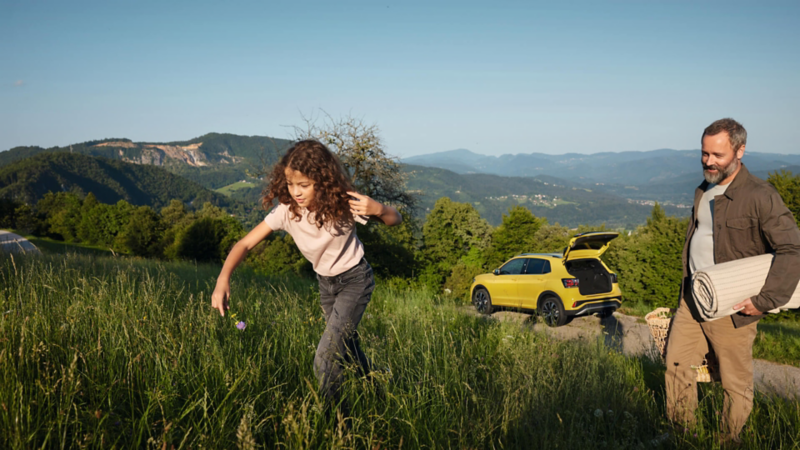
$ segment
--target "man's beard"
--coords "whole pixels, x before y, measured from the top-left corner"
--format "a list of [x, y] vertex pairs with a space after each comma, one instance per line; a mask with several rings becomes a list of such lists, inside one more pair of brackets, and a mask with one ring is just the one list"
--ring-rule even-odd
[[[717, 184], [727, 178], [735, 172], [738, 169], [740, 161], [735, 157], [726, 167], [722, 168], [717, 165], [709, 166], [703, 165], [704, 170], [703, 174], [706, 181], [711, 184]], [[712, 174], [708, 172], [709, 169], [713, 169], [717, 170], [717, 174]]]

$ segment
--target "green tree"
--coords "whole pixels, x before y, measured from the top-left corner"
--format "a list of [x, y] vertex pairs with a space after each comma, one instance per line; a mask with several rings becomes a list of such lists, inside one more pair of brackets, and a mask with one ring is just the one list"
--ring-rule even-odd
[[164, 231], [161, 245], [164, 250], [164, 256], [169, 259], [175, 260], [180, 258], [178, 255], [178, 237], [195, 219], [194, 213], [188, 212], [184, 203], [179, 200], [173, 199], [168, 206], [162, 208], [160, 212], [162, 224]]
[[160, 247], [162, 229], [158, 215], [148, 206], [140, 206], [134, 210], [127, 225], [119, 236], [119, 238], [126, 248], [134, 255], [153, 258], [162, 256], [161, 245]]
[[[420, 255], [425, 268], [421, 278], [423, 282], [438, 290], [448, 276], [452, 273], [453, 267], [460, 263], [480, 261], [484, 259], [482, 255], [490, 243], [492, 228], [480, 215], [471, 204], [454, 202], [446, 197], [442, 197], [436, 202], [423, 227], [423, 248]], [[479, 252], [482, 256], [476, 256], [474, 252]], [[468, 258], [472, 250], [472, 257]]]
[[207, 218], [202, 218], [195, 221], [184, 230], [180, 234], [176, 239], [177, 251], [176, 256], [179, 258], [200, 261], [208, 261], [215, 262], [219, 261], [219, 245], [222, 238], [222, 230], [218, 223], [215, 219]]
[[793, 175], [791, 171], [781, 170], [771, 173], [766, 180], [773, 185], [779, 193], [782, 199], [788, 208], [793, 214], [800, 227], [800, 175]]
[[470, 286], [474, 277], [479, 274], [486, 272], [486, 264], [484, 264], [482, 256], [477, 248], [474, 248], [455, 265], [451, 269], [449, 274], [446, 278], [443, 285], [444, 292], [454, 298], [468, 300]]
[[487, 251], [487, 264], [494, 268], [514, 255], [525, 252], [531, 252], [536, 246], [536, 232], [546, 223], [546, 219], [535, 217], [527, 208], [518, 205], [509, 209], [508, 214], [504, 214], [501, 225], [493, 231], [491, 245]]
[[104, 209], [108, 206], [98, 202], [94, 194], [89, 192], [83, 200], [80, 211], [80, 218], [77, 224], [76, 229], [77, 238], [82, 242], [94, 244], [102, 243], [106, 234], [101, 219], [104, 214]]
[[56, 193], [48, 192], [37, 203], [36, 209], [45, 216], [49, 228], [49, 232], [65, 241], [71, 242], [79, 240], [77, 230], [81, 216], [81, 210], [82, 202], [76, 193], [68, 192], [60, 192]]
[[306, 260], [297, 248], [291, 236], [287, 233], [278, 232], [271, 235], [263, 242], [257, 246], [248, 254], [247, 263], [251, 266], [255, 268], [256, 272], [266, 275], [285, 275], [289, 274], [302, 275], [309, 275], [313, 274], [311, 263]]
[[404, 218], [402, 223], [391, 228], [372, 221], [365, 225], [357, 224], [357, 235], [364, 245], [365, 256], [376, 273], [385, 277], [398, 277], [409, 278], [415, 275], [415, 262], [417, 243], [414, 234], [418, 227], [414, 218], [409, 214], [403, 214]]
[[12, 199], [8, 198], [0, 198], [0, 228], [10, 228], [15, 226], [16, 217], [15, 212], [19, 207], [23, 206], [23, 204]]
[[133, 205], [124, 200], [120, 200], [115, 204], [104, 209], [101, 218], [102, 226], [105, 232], [104, 240], [104, 244], [110, 246], [117, 251], [125, 251], [125, 247], [116, 238], [122, 233], [129, 222], [131, 216], [135, 208]]
[[676, 307], [682, 278], [682, 252], [688, 220], [666, 215], [660, 205], [656, 204], [646, 225], [637, 229], [635, 234], [615, 240], [603, 259], [618, 274], [620, 286], [624, 297], [627, 301], [642, 303], [652, 307], [661, 306]]
[[188, 214], [184, 203], [176, 199], [170, 201], [169, 205], [161, 209], [160, 213], [162, 221], [166, 228], [170, 228], [174, 227], [183, 221]]
[[18, 206], [14, 211], [14, 220], [13, 227], [22, 233], [27, 233], [35, 235], [41, 235], [46, 234], [47, 226], [46, 224], [33, 208], [26, 204]]
[[406, 188], [406, 175], [397, 159], [387, 154], [378, 125], [367, 125], [361, 120], [350, 116], [335, 119], [326, 114], [325, 119], [321, 124], [314, 117], [304, 118], [305, 127], [294, 127], [297, 140], [312, 139], [320, 141], [338, 156], [346, 172], [350, 175], [352, 183], [359, 192], [383, 203], [387, 203], [405, 211], [412, 211], [417, 199]]
[[200, 210], [195, 213], [198, 218], [206, 218], [219, 219], [224, 218], [231, 217], [231, 214], [227, 213], [222, 209], [216, 206], [209, 202], [204, 202], [203, 206]]
[[214, 218], [210, 217], [201, 217], [191, 223], [176, 236], [175, 247], [175, 257], [197, 261], [218, 262], [223, 261], [230, 249], [244, 234], [244, 230], [241, 224], [233, 218], [223, 216]]
[[562, 226], [557, 223], [553, 225], [544, 224], [539, 228], [535, 234], [531, 252], [540, 253], [544, 253], [563, 252], [573, 235], [568, 228]]

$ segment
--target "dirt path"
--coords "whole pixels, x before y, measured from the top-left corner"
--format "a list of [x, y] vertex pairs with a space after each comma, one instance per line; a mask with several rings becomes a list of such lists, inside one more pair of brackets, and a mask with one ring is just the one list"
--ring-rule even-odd
[[[611, 317], [602, 320], [595, 316], [575, 318], [571, 323], [562, 327], [552, 328], [535, 320], [533, 315], [507, 311], [493, 313], [492, 319], [501, 321], [518, 323], [540, 333], [559, 339], [595, 339], [602, 336], [607, 346], [629, 356], [637, 356], [649, 354], [655, 357], [658, 353], [648, 327], [643, 319], [616, 313]], [[762, 393], [779, 395], [786, 398], [800, 400], [800, 368], [757, 359], [754, 363], [754, 382], [756, 390]], [[466, 307], [471, 313], [477, 314], [472, 307]]]

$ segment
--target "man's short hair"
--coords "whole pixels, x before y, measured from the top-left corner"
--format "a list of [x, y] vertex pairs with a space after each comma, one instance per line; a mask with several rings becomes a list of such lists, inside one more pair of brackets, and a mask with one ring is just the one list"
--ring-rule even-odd
[[747, 133], [743, 126], [732, 118], [724, 118], [714, 122], [705, 128], [701, 140], [707, 136], [713, 136], [723, 132], [727, 132], [729, 137], [729, 141], [734, 152], [738, 151], [742, 146], [746, 145]]

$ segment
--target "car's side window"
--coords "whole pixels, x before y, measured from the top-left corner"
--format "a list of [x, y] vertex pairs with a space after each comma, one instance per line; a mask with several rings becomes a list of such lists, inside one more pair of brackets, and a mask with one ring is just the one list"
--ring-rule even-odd
[[528, 261], [525, 271], [525, 274], [538, 275], [544, 273], [543, 270], [544, 267], [547, 262], [546, 260], [535, 258], [530, 258], [526, 260]]
[[542, 272], [542, 274], [547, 274], [551, 273], [551, 268], [550, 261], [544, 260], [544, 264]]
[[515, 259], [510, 261], [500, 268], [499, 273], [501, 275], [521, 274], [525, 260], [524, 258]]

